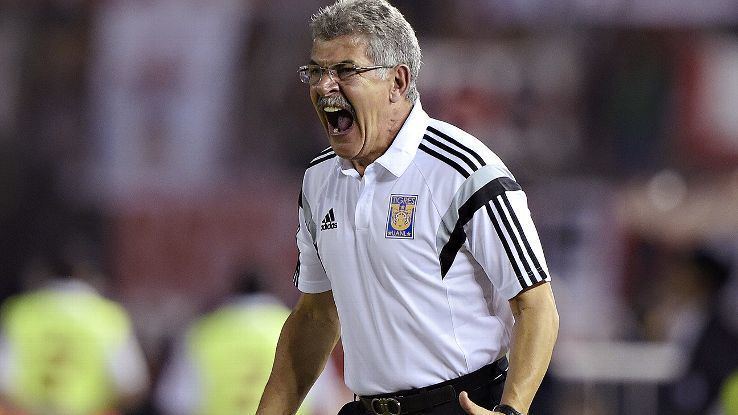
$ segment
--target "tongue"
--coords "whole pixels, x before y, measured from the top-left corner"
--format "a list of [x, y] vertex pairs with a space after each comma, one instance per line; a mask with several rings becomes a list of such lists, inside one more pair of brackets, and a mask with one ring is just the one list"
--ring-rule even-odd
[[351, 116], [347, 114], [343, 111], [340, 111], [342, 112], [338, 115], [337, 120], [336, 126], [341, 132], [345, 131], [350, 128], [353, 122], [353, 120]]

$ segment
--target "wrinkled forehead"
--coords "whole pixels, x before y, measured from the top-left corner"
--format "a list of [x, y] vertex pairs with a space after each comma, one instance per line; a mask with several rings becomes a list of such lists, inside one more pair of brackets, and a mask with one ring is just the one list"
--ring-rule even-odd
[[367, 42], [366, 37], [360, 34], [350, 34], [336, 37], [329, 39], [314, 39], [310, 56], [311, 62], [324, 66], [328, 66], [338, 63], [373, 64], [367, 55]]

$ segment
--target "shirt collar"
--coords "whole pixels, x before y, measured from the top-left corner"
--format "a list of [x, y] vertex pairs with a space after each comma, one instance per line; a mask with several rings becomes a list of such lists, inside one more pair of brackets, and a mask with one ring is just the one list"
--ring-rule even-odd
[[75, 279], [65, 279], [61, 280], [57, 279], [53, 279], [46, 284], [46, 288], [47, 288], [53, 291], [80, 292], [95, 294], [97, 294], [97, 290], [93, 286], [86, 282], [81, 280]]
[[376, 161], [396, 177], [400, 177], [411, 163], [415, 156], [428, 124], [429, 117], [422, 108], [420, 101], [417, 99], [408, 117], [387, 151], [381, 156]]
[[[409, 166], [414, 158], [428, 124], [429, 117], [423, 109], [419, 99], [414, 104], [412, 110], [390, 146], [375, 162], [379, 164], [396, 177], [400, 177]], [[337, 162], [339, 166], [344, 174], [352, 175], [352, 171], [358, 176], [350, 161], [337, 156]]]

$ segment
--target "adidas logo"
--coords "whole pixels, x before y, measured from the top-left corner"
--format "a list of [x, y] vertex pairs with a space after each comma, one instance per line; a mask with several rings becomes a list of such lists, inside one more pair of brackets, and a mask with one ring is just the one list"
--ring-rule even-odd
[[333, 208], [331, 208], [324, 218], [321, 223], [321, 230], [323, 231], [331, 229], [336, 229], [338, 226], [335, 220], [335, 218]]

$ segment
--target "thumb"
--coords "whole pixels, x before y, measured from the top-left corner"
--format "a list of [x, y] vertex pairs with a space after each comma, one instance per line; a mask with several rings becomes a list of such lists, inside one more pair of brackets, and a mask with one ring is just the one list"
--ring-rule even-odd
[[491, 414], [493, 413], [475, 404], [468, 396], [467, 392], [462, 391], [459, 396], [459, 403], [466, 413], [473, 415], [480, 415]]

